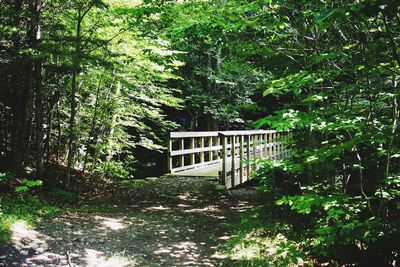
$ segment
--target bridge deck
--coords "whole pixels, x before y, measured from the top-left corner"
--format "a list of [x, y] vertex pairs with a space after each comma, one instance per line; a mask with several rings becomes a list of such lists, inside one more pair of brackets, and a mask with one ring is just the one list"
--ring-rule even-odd
[[[222, 176], [223, 170], [223, 164], [222, 160], [213, 164], [208, 166], [204, 166], [187, 170], [182, 171], [169, 174], [169, 175], [174, 176], [199, 177], [210, 177], [222, 179], [221, 174]], [[225, 177], [222, 182], [226, 186], [227, 190], [235, 186], [232, 185], [239, 185], [250, 179], [248, 172], [247, 165], [243, 161], [243, 172], [240, 176], [240, 159], [239, 157], [235, 159], [235, 175], [232, 175], [232, 162], [230, 157], [229, 161], [225, 163], [226, 165], [226, 171], [227, 175]]]
[[219, 173], [222, 169], [222, 160], [221, 162], [211, 165], [197, 168], [183, 171], [170, 174], [170, 175], [177, 176], [184, 176], [203, 177], [219, 177]]
[[[168, 175], [177, 176], [182, 176], [203, 177], [219, 177], [220, 173], [222, 170], [222, 160], [220, 160], [220, 161], [210, 165], [191, 169], [173, 173], [172, 173]], [[227, 169], [230, 170], [232, 165], [232, 163], [231, 162], [227, 162]], [[239, 166], [240, 162], [240, 158], [237, 158], [235, 164], [237, 166]]]

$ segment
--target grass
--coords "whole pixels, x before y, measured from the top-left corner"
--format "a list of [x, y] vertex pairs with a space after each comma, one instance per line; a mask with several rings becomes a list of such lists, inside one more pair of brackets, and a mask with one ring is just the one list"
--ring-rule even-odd
[[61, 210], [54, 206], [43, 200], [37, 196], [29, 194], [14, 194], [0, 197], [0, 242], [6, 242], [10, 239], [11, 233], [10, 229], [13, 224], [19, 221], [22, 221], [31, 226], [33, 226], [38, 222], [44, 217], [53, 215], [59, 212]]

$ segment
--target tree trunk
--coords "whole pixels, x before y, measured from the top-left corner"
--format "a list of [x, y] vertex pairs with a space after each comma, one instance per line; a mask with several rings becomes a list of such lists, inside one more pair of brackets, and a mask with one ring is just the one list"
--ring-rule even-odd
[[96, 122], [98, 114], [99, 104], [99, 98], [101, 87], [101, 80], [100, 80], [96, 91], [95, 102], [93, 115], [90, 128], [89, 135], [86, 142], [86, 151], [84, 157], [83, 163], [82, 172], [85, 172], [87, 162], [89, 154], [90, 147], [93, 142], [94, 139], [95, 141], [95, 135], [96, 137], [95, 130]]
[[82, 40], [81, 31], [82, 23], [85, 17], [94, 5], [94, 2], [91, 2], [84, 11], [84, 5], [78, 8], [78, 13], [76, 29], [76, 37], [75, 54], [73, 60], [73, 68], [71, 85], [70, 110], [69, 131], [68, 150], [67, 169], [65, 179], [65, 186], [68, 187], [70, 182], [72, 168], [73, 168], [75, 157], [76, 143], [76, 139], [75, 118], [77, 111], [77, 102], [76, 98], [78, 87], [78, 77], [80, 70], [80, 61], [79, 59], [82, 52]]
[[53, 122], [53, 110], [51, 109], [48, 114], [47, 119], [47, 128], [46, 137], [44, 143], [44, 149], [46, 157], [46, 165], [48, 166], [50, 162], [51, 153], [50, 144], [51, 137], [51, 133]]
[[[43, 128], [44, 116], [42, 78], [42, 59], [34, 58], [32, 63], [33, 67], [32, 72], [32, 77], [35, 95], [35, 132], [36, 140], [35, 144], [36, 152], [35, 163], [36, 161], [36, 175], [38, 178], [42, 176], [43, 168], [44, 153], [43, 146], [44, 130]], [[41, 41], [41, 23], [40, 19], [41, 13], [41, 0], [34, 0], [31, 4], [31, 10], [33, 18], [32, 22], [32, 26], [31, 37], [32, 48], [36, 50], [39, 49]]]
[[111, 161], [112, 157], [113, 157], [112, 144], [113, 137], [117, 120], [118, 114], [118, 106], [120, 101], [118, 99], [121, 92], [121, 86], [120, 82], [117, 82], [117, 84], [112, 92], [114, 98], [117, 104], [117, 108], [114, 111], [114, 115], [113, 113], [112, 118], [110, 128], [108, 135], [108, 145], [106, 161], [108, 162]]
[[72, 86], [71, 90], [70, 109], [71, 115], [70, 113], [69, 126], [68, 152], [67, 167], [67, 168], [65, 180], [65, 186], [68, 187], [70, 182], [71, 174], [71, 173], [73, 166], [75, 150], [75, 135], [76, 137], [75, 128], [75, 119], [77, 103], [76, 102], [77, 78], [77, 70], [74, 69], [72, 76]]
[[[11, 94], [13, 101], [11, 104], [12, 114], [11, 148], [11, 165], [17, 175], [22, 173], [24, 167], [29, 153], [29, 146], [31, 131], [31, 126], [33, 103], [33, 97], [32, 86], [30, 77], [32, 73], [31, 65], [27, 58], [22, 58], [19, 53], [21, 42], [19, 33], [17, 33], [13, 36], [15, 55], [15, 59], [11, 83]], [[21, 23], [20, 14], [22, 14], [22, 0], [14, 1], [14, 7], [15, 15], [13, 24], [17, 28], [21, 27]], [[28, 28], [28, 36], [30, 30]]]

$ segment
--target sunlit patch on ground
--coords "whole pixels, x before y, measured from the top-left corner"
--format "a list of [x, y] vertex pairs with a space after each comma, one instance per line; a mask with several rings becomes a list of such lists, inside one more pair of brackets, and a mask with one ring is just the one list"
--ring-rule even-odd
[[43, 264], [57, 262], [59, 266], [67, 266], [67, 261], [66, 256], [55, 253], [47, 251], [50, 247], [50, 243], [55, 239], [34, 229], [29, 226], [23, 221], [18, 221], [12, 225], [10, 229], [12, 233], [11, 238], [12, 245], [15, 251], [13, 256], [14, 260], [19, 260], [19, 264], [17, 261], [13, 261], [12, 264], [16, 266], [27, 266], [34, 265], [39, 262]]
[[194, 201], [198, 200], [198, 197], [187, 193], [183, 193], [185, 194], [181, 194], [177, 196], [178, 199], [186, 201], [191, 200], [189, 201]]
[[23, 221], [18, 221], [12, 225], [10, 229], [12, 233], [11, 237], [11, 241], [15, 249], [19, 250], [23, 255], [26, 254], [26, 256], [30, 253], [29, 249], [34, 248], [40, 248], [39, 253], [48, 248], [47, 242], [53, 239], [48, 236], [44, 235], [38, 232], [30, 227]]
[[157, 249], [153, 252], [157, 255], [163, 254], [167, 254], [171, 253], [171, 249], [162, 247]]
[[198, 213], [211, 212], [215, 212], [219, 210], [214, 206], [206, 206], [208, 207], [201, 208], [197, 208], [187, 209], [183, 211], [186, 213]]
[[85, 249], [84, 259], [86, 267], [116, 267], [133, 266], [137, 266], [137, 262], [134, 260], [121, 255], [115, 255], [108, 257], [104, 256], [104, 253], [93, 249]]
[[110, 218], [96, 215], [94, 218], [99, 222], [100, 222], [102, 226], [103, 226], [107, 229], [116, 230], [120, 230], [125, 228], [127, 226], [123, 224], [120, 219]]
[[165, 207], [161, 205], [159, 206], [154, 206], [146, 208], [145, 210], [150, 211], [163, 211], [170, 210], [170, 208], [169, 207]]

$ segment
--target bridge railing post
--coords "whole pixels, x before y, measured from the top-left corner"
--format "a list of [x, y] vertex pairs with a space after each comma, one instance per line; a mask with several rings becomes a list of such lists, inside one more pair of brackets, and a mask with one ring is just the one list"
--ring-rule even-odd
[[278, 160], [282, 159], [281, 158], [282, 151], [281, 142], [281, 134], [279, 133], [277, 133], [277, 137], [278, 149]]
[[268, 148], [268, 134], [266, 133], [262, 136], [264, 136], [264, 145], [263, 143], [264, 147], [264, 152], [263, 156], [266, 158], [268, 156], [267, 152]]
[[[195, 155], [196, 154], [192, 153], [190, 155], [190, 165], [194, 165], [195, 163]], [[190, 149], [194, 149], [195, 147], [195, 138], [191, 137], [193, 138], [190, 138]]]
[[267, 158], [270, 159], [272, 158], [272, 133], [268, 133], [267, 136], [268, 149]]
[[[179, 166], [181, 167], [185, 166], [185, 159], [183, 154], [179, 156]], [[179, 140], [179, 150], [184, 150], [184, 138], [177, 139]]]
[[204, 151], [203, 153], [204, 145], [204, 137], [201, 137], [200, 140], [200, 146], [201, 152], [199, 154], [199, 159], [200, 163], [204, 163]]
[[250, 135], [246, 135], [246, 154], [247, 168], [246, 166], [247, 170], [247, 176], [249, 176], [251, 169], [251, 159], [250, 155], [251, 139]]
[[252, 150], [253, 154], [252, 152], [253, 156], [253, 160], [257, 159], [256, 158], [257, 143], [257, 139], [256, 135], [251, 136], [253, 137], [253, 152]]
[[240, 143], [239, 150], [239, 161], [240, 169], [239, 174], [240, 184], [244, 183], [243, 182], [244, 174], [243, 162], [244, 158], [244, 137], [245, 136], [241, 135], [239, 137], [239, 145]]
[[235, 163], [236, 159], [235, 155], [236, 143], [236, 136], [234, 135], [232, 136], [231, 137], [231, 187], [233, 187], [235, 186], [236, 172], [236, 168]]
[[[210, 149], [213, 145], [213, 139], [210, 135], [210, 137], [208, 137], [208, 146]], [[208, 161], [212, 161], [213, 159], [213, 152], [210, 150], [209, 149], [208, 156]]]
[[221, 143], [222, 147], [221, 154], [222, 162], [221, 179], [224, 185], [226, 183], [227, 173], [226, 174], [227, 168], [226, 164], [227, 162], [227, 141], [226, 137], [223, 133], [219, 133], [219, 139]]
[[274, 135], [276, 135], [272, 132], [270, 135], [270, 159], [275, 159], [275, 140]]
[[172, 144], [172, 140], [171, 135], [168, 139], [168, 145], [167, 164], [168, 172], [172, 173], [173, 171], [172, 172], [173, 166], [173, 159], [171, 153], [173, 149]]

